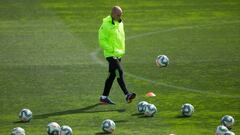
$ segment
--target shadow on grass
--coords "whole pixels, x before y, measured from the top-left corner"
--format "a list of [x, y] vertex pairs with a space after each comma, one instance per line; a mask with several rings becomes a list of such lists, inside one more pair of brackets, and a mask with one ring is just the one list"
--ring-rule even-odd
[[127, 110], [123, 109], [115, 109], [99, 110], [89, 110], [96, 107], [103, 104], [98, 103], [96, 104], [92, 105], [82, 108], [70, 110], [63, 111], [50, 113], [43, 114], [37, 115], [34, 116], [34, 119], [42, 119], [47, 118], [53, 116], [65, 115], [70, 114], [85, 113], [91, 113], [106, 112], [114, 112], [112, 111], [120, 112], [124, 112]]
[[127, 120], [116, 120], [113, 122], [118, 123], [124, 123], [129, 121]]
[[146, 116], [142, 113], [135, 113], [130, 116], [138, 116], [138, 118], [152, 118], [154, 116]]
[[111, 133], [101, 132], [97, 132], [97, 133], [94, 134], [97, 135], [104, 135], [113, 134]]
[[189, 118], [191, 117], [180, 115], [178, 115], [174, 118], [183, 119]]
[[24, 123], [29, 123], [29, 122], [17, 121], [16, 121], [12, 123], [15, 123], [13, 124]]
[[153, 118], [155, 116], [150, 116], [140, 115], [142, 116], [138, 116], [138, 118]]
[[140, 116], [145, 114], [142, 113], [135, 113], [130, 116]]

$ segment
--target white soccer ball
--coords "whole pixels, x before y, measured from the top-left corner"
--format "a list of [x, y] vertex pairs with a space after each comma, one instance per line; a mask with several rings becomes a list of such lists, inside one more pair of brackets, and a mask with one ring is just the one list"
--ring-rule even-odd
[[113, 120], [107, 119], [103, 121], [102, 124], [102, 129], [104, 132], [111, 133], [115, 130], [115, 124]]
[[11, 135], [25, 135], [25, 130], [24, 129], [20, 127], [17, 127], [13, 129]]
[[65, 125], [61, 127], [61, 135], [72, 135], [73, 133], [72, 129], [70, 129], [72, 128], [66, 125]]
[[184, 104], [183, 104], [181, 108], [182, 115], [185, 116], [189, 117], [193, 114], [194, 110], [194, 109], [193, 105], [192, 105], [188, 103]]
[[137, 108], [139, 113], [144, 113], [146, 108], [146, 105], [149, 103], [145, 101], [142, 101], [138, 103]]
[[156, 60], [156, 65], [160, 67], [167, 67], [169, 63], [169, 58], [165, 55], [159, 55]]
[[221, 123], [229, 129], [231, 129], [234, 123], [234, 118], [233, 117], [229, 115], [226, 115], [222, 117], [221, 122]]
[[145, 106], [145, 110], [144, 115], [147, 116], [154, 116], [154, 115], [157, 111], [157, 109], [155, 105], [153, 104], [148, 104]]
[[60, 135], [61, 128], [58, 123], [54, 122], [52, 122], [48, 124], [47, 127], [47, 131], [48, 135]]
[[226, 131], [228, 132], [224, 133], [224, 135], [234, 135], [236, 134], [230, 131]]
[[221, 125], [217, 127], [216, 130], [215, 135], [225, 135], [226, 132], [229, 131], [225, 126]]
[[22, 109], [19, 113], [19, 117], [22, 122], [29, 122], [32, 118], [32, 112], [28, 109]]

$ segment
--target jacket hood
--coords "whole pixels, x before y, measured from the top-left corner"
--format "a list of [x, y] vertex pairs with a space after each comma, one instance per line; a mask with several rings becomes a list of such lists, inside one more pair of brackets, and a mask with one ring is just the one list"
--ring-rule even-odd
[[112, 17], [110, 15], [108, 16], [104, 18], [103, 17], [103, 22], [109, 22], [110, 21], [111, 22], [112, 21]]

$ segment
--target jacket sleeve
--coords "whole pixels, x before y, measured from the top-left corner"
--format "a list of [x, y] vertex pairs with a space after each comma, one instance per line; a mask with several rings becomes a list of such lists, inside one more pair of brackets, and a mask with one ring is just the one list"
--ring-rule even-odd
[[103, 23], [99, 30], [98, 36], [100, 47], [104, 49], [105, 51], [112, 52], [113, 51], [113, 47], [112, 46], [109, 42], [109, 35], [106, 25], [105, 27]]

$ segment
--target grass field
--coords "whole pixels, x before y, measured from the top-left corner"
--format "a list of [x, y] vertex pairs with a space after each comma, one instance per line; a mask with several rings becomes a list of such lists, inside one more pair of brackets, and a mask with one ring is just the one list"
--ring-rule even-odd
[[[227, 114], [233, 116], [236, 122], [232, 130], [235, 134], [240, 134], [240, 11], [240, 0], [158, 0], [124, 0], [120, 1], [106, 0], [69, 0], [20, 0], [0, 0], [0, 135], [10, 134], [12, 128], [19, 126], [24, 128], [28, 135], [46, 135], [46, 125], [50, 122], [55, 121], [62, 125], [70, 125], [75, 135], [103, 134], [100, 127], [102, 121], [108, 118], [116, 121], [116, 135], [168, 135], [172, 133], [179, 135], [213, 135], [216, 127], [220, 124], [221, 117]], [[104, 82], [107, 76], [107, 64], [98, 45], [97, 32], [103, 18], [108, 15], [113, 5], [120, 5], [124, 11], [124, 20], [126, 36], [126, 53], [122, 62], [125, 72], [125, 77], [129, 90], [137, 93], [137, 98], [133, 103], [127, 104], [119, 87], [116, 82], [111, 92], [111, 98], [118, 104], [114, 106], [97, 105], [102, 91]], [[136, 104], [143, 99], [156, 105], [158, 111], [155, 117], [147, 118], [137, 115]], [[183, 103], [190, 103], [194, 105], [195, 112], [191, 118], [180, 118], [180, 108]], [[18, 117], [18, 113], [23, 108], [30, 108], [33, 113], [33, 120], [29, 123], [20, 123]], [[170, 59], [170, 65], [166, 68], [159, 68], [155, 66], [155, 57], [160, 54], [166, 54]], [[149, 91], [153, 91], [157, 96], [151, 98], [144, 96]]]

